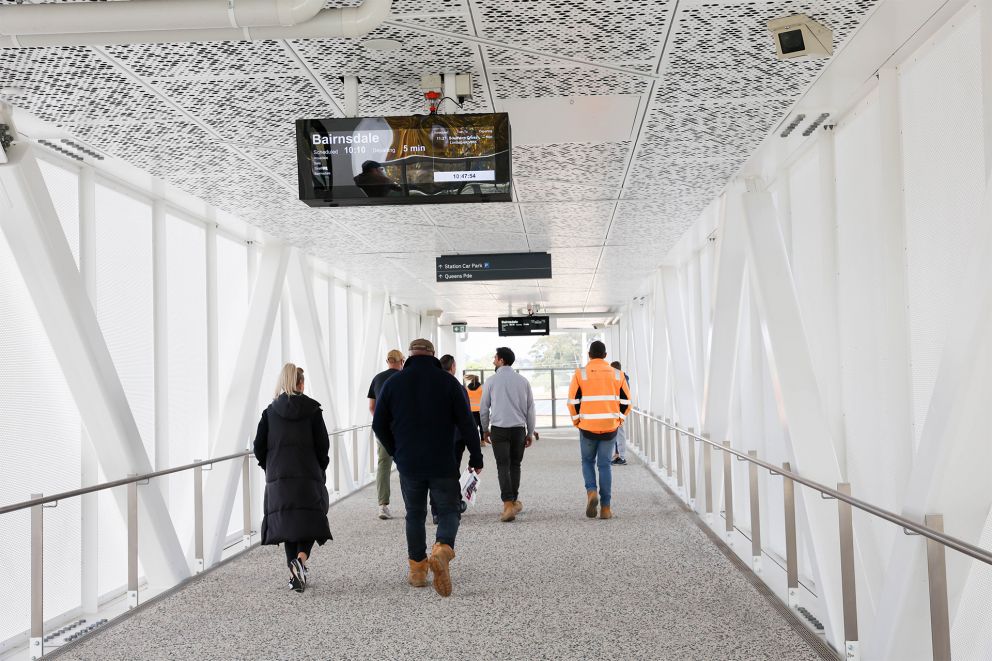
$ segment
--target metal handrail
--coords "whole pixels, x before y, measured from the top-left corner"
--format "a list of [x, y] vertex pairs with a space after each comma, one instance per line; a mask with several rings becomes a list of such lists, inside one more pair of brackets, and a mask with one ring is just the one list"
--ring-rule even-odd
[[[95, 492], [144, 481], [150, 479], [247, 456], [252, 454], [251, 449], [241, 452], [171, 468], [152, 472], [64, 492], [40, 498], [36, 498], [0, 507], [0, 515], [6, 514], [39, 505], [43, 505]], [[372, 423], [328, 431], [329, 437], [370, 427]]]
[[735, 455], [741, 460], [757, 465], [765, 469], [811, 488], [831, 498], [845, 502], [854, 507], [907, 529], [992, 566], [992, 553], [982, 548], [918, 523], [894, 513], [861, 500], [782, 468], [722, 445], [688, 430], [677, 426], [640, 409], [633, 409], [634, 412], [680, 433], [707, 444], [721, 451]]
[[[123, 486], [127, 487], [126, 501], [127, 551], [127, 597], [129, 609], [138, 606], [139, 595], [138, 570], [138, 484], [145, 483], [151, 479], [190, 470], [193, 470], [194, 512], [194, 552], [195, 574], [204, 571], [206, 565], [203, 549], [203, 486], [202, 475], [205, 466], [237, 459], [242, 459], [243, 541], [245, 551], [251, 547], [251, 499], [249, 458], [253, 453], [250, 449], [236, 453], [166, 469], [146, 473], [52, 495], [34, 494], [30, 500], [0, 507], [0, 515], [27, 509], [31, 509], [31, 608], [29, 638], [29, 655], [32, 660], [41, 658], [45, 652], [44, 623], [44, 582], [43, 578], [44, 514], [45, 505], [66, 499]], [[338, 438], [352, 432], [354, 453], [354, 481], [359, 484], [358, 431], [372, 427], [370, 423], [329, 431], [328, 439], [334, 443], [334, 482], [337, 491], [339, 472]], [[373, 464], [374, 445], [369, 434], [369, 467]]]

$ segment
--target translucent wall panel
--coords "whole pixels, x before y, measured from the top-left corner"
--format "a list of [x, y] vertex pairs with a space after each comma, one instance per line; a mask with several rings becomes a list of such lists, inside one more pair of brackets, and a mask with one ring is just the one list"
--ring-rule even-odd
[[248, 260], [247, 248], [245, 243], [219, 236], [217, 240], [218, 302], [218, 349], [220, 404], [223, 408], [229, 390], [243, 336], [249, 301]]
[[[96, 187], [96, 229], [97, 313], [99, 322], [149, 457], [154, 457], [154, 390], [151, 207], [147, 204], [98, 183]], [[118, 507], [108, 492], [102, 492], [100, 498], [100, 565], [99, 588], [101, 593], [116, 590], [126, 583], [125, 557], [126, 535]], [[101, 473], [101, 479], [116, 479], [124, 476], [106, 475]]]
[[[168, 411], [158, 412], [168, 420], [168, 464], [173, 467], [209, 457], [208, 434], [207, 371], [206, 233], [203, 225], [166, 215], [166, 283], [168, 375]], [[188, 546], [192, 540], [193, 485], [191, 472], [170, 476], [170, 510], [181, 541]]]
[[[0, 232], [0, 436], [3, 446], [3, 460], [0, 464], [0, 503], [6, 504], [25, 500], [33, 493], [51, 494], [80, 487], [80, 417], [48, 339], [4, 235]], [[78, 499], [61, 502], [57, 508], [45, 510], [45, 617], [50, 618], [78, 607], [80, 600], [80, 505]], [[0, 516], [0, 583], [3, 587], [3, 596], [0, 600], [0, 642], [29, 627], [29, 516], [26, 512]], [[53, 186], [70, 199], [74, 182], [56, 172]], [[75, 227], [72, 212], [60, 218], [66, 226]], [[66, 207], [56, 202], [63, 213]]]
[[348, 344], [349, 325], [347, 311], [347, 290], [341, 283], [335, 282], [333, 286], [333, 298], [334, 302], [332, 332], [332, 341], [334, 348], [332, 359], [336, 400], [340, 417], [339, 425], [348, 426], [351, 416], [349, 405], [351, 395], [349, 382], [348, 367], [354, 357], [349, 356]]
[[914, 407], [915, 440], [918, 444], [930, 399], [949, 322], [954, 324], [953, 293], [965, 274], [970, 239], [984, 193], [982, 111], [979, 24], [975, 13], [961, 21], [946, 35], [923, 48], [900, 68], [900, 86], [903, 142], [907, 264]]

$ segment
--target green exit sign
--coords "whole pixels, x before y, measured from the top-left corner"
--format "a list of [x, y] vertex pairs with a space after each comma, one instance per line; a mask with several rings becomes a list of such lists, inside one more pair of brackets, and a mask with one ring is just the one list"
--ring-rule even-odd
[[467, 322], [456, 322], [452, 324], [452, 331], [455, 333], [467, 333]]

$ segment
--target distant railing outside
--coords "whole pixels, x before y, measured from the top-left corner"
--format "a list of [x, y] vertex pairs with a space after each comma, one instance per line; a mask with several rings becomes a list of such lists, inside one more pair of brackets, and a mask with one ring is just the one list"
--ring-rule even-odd
[[[138, 542], [137, 530], [139, 486], [150, 485], [150, 480], [193, 470], [194, 564], [192, 570], [195, 576], [205, 570], [203, 511], [203, 472], [211, 469], [214, 464], [230, 461], [240, 461], [242, 468], [241, 480], [243, 533], [241, 550], [233, 555], [238, 555], [253, 547], [252, 540], [251, 471], [252, 451], [246, 451], [139, 475], [131, 475], [126, 478], [47, 496], [41, 493], [31, 494], [29, 500], [0, 507], [0, 516], [30, 508], [31, 612], [29, 651], [32, 660], [41, 658], [46, 652], [46, 643], [57, 638], [56, 634], [45, 635], [43, 554], [44, 542], [44, 510], [57, 507], [60, 501], [118, 487], [126, 489], [127, 569], [126, 591], [129, 609], [137, 607], [139, 602]], [[344, 495], [341, 487], [349, 470], [353, 479], [350, 492], [362, 487], [375, 476], [376, 464], [376, 443], [369, 424], [329, 431], [331, 461], [328, 482], [338, 498]], [[341, 461], [341, 444], [351, 441], [350, 466]], [[359, 451], [368, 452], [368, 470], [365, 476], [360, 475]]]
[[[559, 420], [570, 421], [570, 415], [567, 410], [568, 388], [577, 366], [534, 367], [517, 367], [512, 368], [529, 380], [534, 394], [537, 417], [536, 426], [557, 428]], [[496, 372], [493, 368], [462, 369], [463, 377], [472, 374], [479, 376], [481, 383]]]

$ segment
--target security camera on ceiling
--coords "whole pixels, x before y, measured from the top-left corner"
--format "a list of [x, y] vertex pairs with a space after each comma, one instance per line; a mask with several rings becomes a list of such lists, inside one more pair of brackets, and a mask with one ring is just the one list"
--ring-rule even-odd
[[767, 25], [774, 38], [778, 58], [783, 60], [799, 58], [819, 59], [828, 57], [832, 55], [832, 30], [803, 14], [799, 14], [772, 20]]

